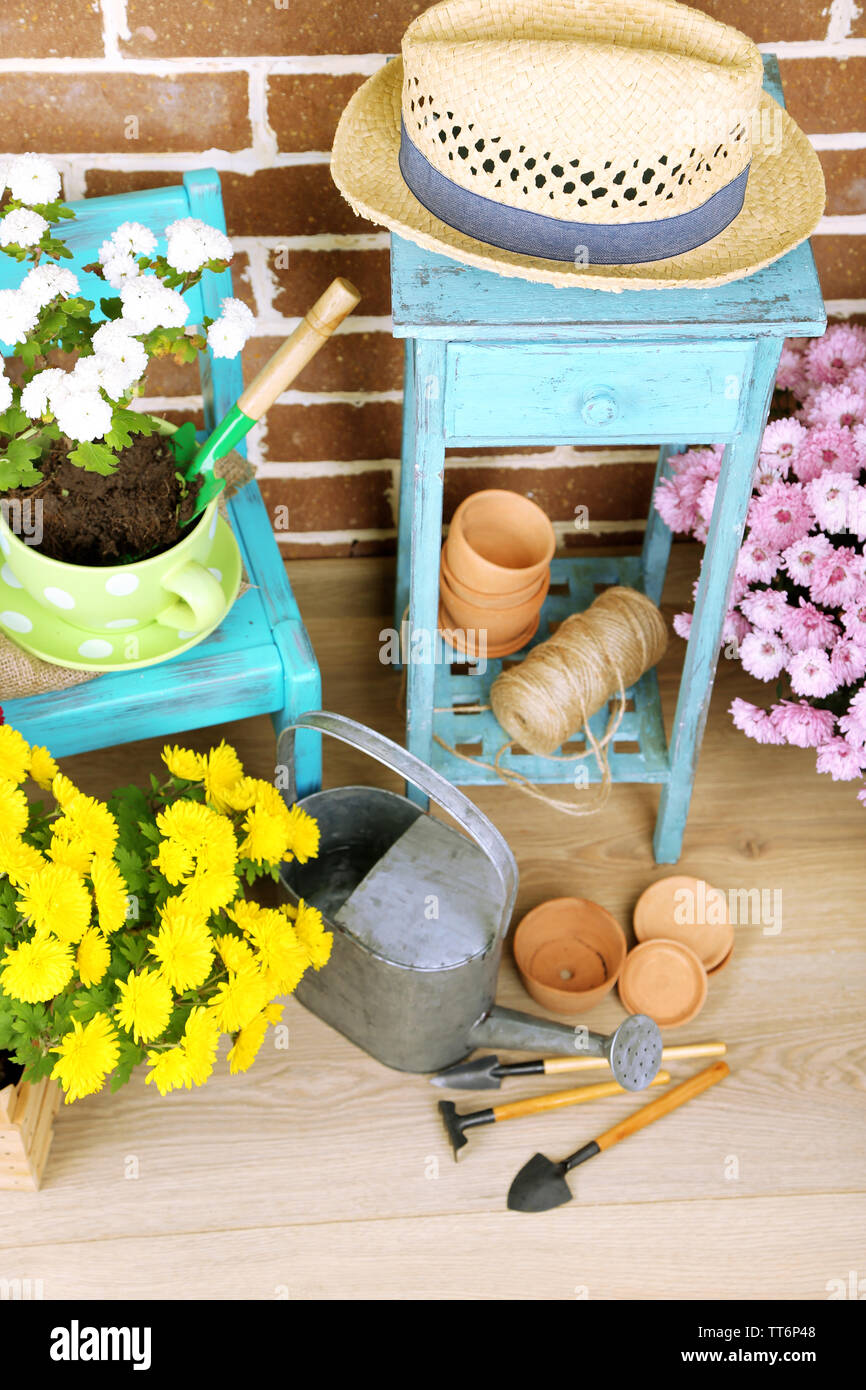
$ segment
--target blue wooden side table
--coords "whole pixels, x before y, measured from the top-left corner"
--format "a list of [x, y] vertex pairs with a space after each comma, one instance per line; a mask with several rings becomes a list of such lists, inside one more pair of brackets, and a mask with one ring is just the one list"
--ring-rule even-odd
[[[396, 616], [398, 630], [407, 608], [411, 651], [424, 655], [407, 661], [407, 741], [409, 749], [457, 784], [495, 782], [495, 773], [454, 756], [457, 745], [485, 763], [493, 762], [506, 737], [489, 709], [489, 690], [503, 663], [489, 658], [485, 668], [437, 659], [435, 646], [423, 636], [437, 631], [445, 447], [660, 443], [656, 483], [666, 473], [668, 456], [691, 443], [725, 443], [725, 452], [668, 749], [654, 670], [627, 692], [630, 704], [609, 754], [613, 780], [662, 784], [654, 844], [656, 862], [673, 863], [679, 858], [699, 749], [707, 715], [730, 588], [783, 339], [823, 334], [826, 318], [811, 249], [806, 243], [750, 278], [712, 289], [610, 292], [556, 287], [495, 275], [432, 253], [394, 236], [391, 245], [394, 333], [406, 339]], [[660, 601], [672, 534], [651, 510], [640, 556], [557, 559], [534, 645], [568, 614], [587, 607], [599, 590], [614, 583], [635, 586]], [[511, 750], [500, 763], [540, 783], [572, 782], [575, 765]], [[782, 101], [776, 59], [766, 57], [765, 88]], [[591, 721], [595, 736], [602, 736], [609, 716], [606, 706]], [[590, 781], [600, 776], [591, 759], [583, 760]]]
[[[218, 630], [198, 645], [171, 660], [139, 670], [105, 674], [79, 686], [44, 695], [2, 701], [6, 718], [31, 742], [44, 745], [59, 757], [148, 737], [168, 735], [264, 713], [271, 713], [277, 732], [303, 712], [321, 707], [320, 674], [257, 483], [251, 482], [227, 504], [233, 530], [239, 542], [251, 587], [236, 603]], [[71, 203], [77, 217], [63, 228], [74, 259], [65, 263], [77, 273], [83, 294], [96, 302], [111, 292], [100, 278], [82, 269], [96, 259], [99, 245], [121, 221], [132, 220], [148, 225], [165, 247], [164, 230], [174, 220], [192, 215], [225, 231], [219, 176], [214, 169], [186, 173], [182, 185]], [[241, 361], [215, 358], [208, 351], [199, 358], [207, 433], [236, 401], [243, 388]], [[206, 271], [199, 286], [186, 295], [191, 304], [190, 323], [199, 323], [205, 313], [217, 317], [221, 299], [232, 294], [231, 271], [218, 275]], [[300, 796], [321, 786], [320, 734], [304, 730], [298, 733], [296, 752]], [[0, 289], [18, 285], [23, 269], [8, 258], [0, 256]]]

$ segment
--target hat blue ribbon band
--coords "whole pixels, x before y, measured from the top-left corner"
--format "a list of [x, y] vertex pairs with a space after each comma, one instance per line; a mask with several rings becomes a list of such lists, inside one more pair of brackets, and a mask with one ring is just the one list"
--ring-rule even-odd
[[458, 186], [433, 167], [413, 143], [401, 121], [400, 170], [404, 181], [421, 204], [447, 225], [482, 242], [517, 254], [577, 264], [626, 265], [656, 261], [685, 253], [709, 241], [727, 227], [742, 209], [750, 166], [694, 210], [661, 219], [611, 225], [561, 220], [531, 211], [512, 208]]

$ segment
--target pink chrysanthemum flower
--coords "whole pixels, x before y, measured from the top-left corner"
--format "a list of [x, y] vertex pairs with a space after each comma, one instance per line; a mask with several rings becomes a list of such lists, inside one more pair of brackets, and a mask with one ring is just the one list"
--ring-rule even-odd
[[866, 749], [866, 727], [854, 716], [848, 714], [841, 717], [838, 721], [838, 726], [848, 743], [856, 749]]
[[768, 681], [776, 679], [786, 665], [791, 656], [790, 650], [776, 634], [764, 631], [751, 631], [742, 640], [739, 647], [741, 664], [749, 674], [762, 681]]
[[689, 638], [693, 617], [692, 613], [684, 612], [680, 612], [674, 616], [672, 625], [677, 635], [686, 640]]
[[850, 702], [848, 709], [849, 715], [855, 718], [866, 728], [866, 687], [864, 687], [854, 696]]
[[826, 473], [848, 473], [856, 477], [862, 467], [859, 450], [851, 428], [829, 425], [809, 431], [793, 465], [794, 471], [800, 481], [806, 483]]
[[808, 436], [808, 431], [799, 421], [792, 417], [783, 417], [768, 424], [762, 439], [759, 466], [770, 467], [780, 475], [785, 473], [797, 457]]
[[835, 738], [820, 746], [816, 762], [817, 771], [821, 773], [829, 773], [835, 781], [850, 781], [860, 779], [864, 765], [864, 757], [859, 751], [854, 749], [845, 739]]
[[845, 384], [837, 386], [822, 386], [804, 401], [803, 414], [806, 424], [819, 427], [832, 425], [841, 426], [851, 426], [866, 421], [866, 394]]
[[740, 698], [735, 698], [729, 708], [735, 727], [760, 744], [780, 744], [784, 741], [773, 725], [767, 712], [751, 703]]
[[740, 605], [743, 612], [756, 627], [765, 631], [779, 631], [789, 607], [785, 594], [775, 589], [769, 588], [753, 591], [743, 598]]
[[790, 745], [803, 748], [816, 747], [833, 736], [835, 723], [835, 718], [829, 710], [817, 709], [805, 702], [795, 702], [784, 700], [771, 707], [770, 720], [782, 740]]
[[858, 644], [866, 646], [866, 599], [858, 599], [852, 604], [845, 607], [842, 612], [841, 619], [846, 633]]
[[692, 532], [696, 521], [698, 501], [699, 495], [707, 479], [702, 470], [693, 467], [684, 469], [670, 478], [663, 479], [656, 488], [654, 503], [659, 514], [672, 531], [687, 534]]
[[838, 628], [831, 617], [813, 604], [801, 598], [797, 607], [790, 605], [783, 617], [781, 625], [781, 635], [793, 653], [814, 649], [824, 649], [835, 643], [839, 635]]
[[739, 651], [744, 640], [752, 631], [751, 625], [743, 614], [733, 609], [729, 609], [725, 616], [723, 624], [721, 640], [722, 646], [733, 643]]
[[833, 648], [830, 653], [831, 666], [841, 685], [849, 685], [861, 679], [866, 673], [866, 648], [850, 638], [842, 638]]
[[778, 572], [781, 560], [779, 553], [758, 540], [750, 537], [740, 549], [736, 573], [750, 582], [760, 582], [769, 584]]
[[698, 496], [693, 534], [698, 541], [706, 542], [718, 485], [716, 479], [707, 479], [704, 483]]
[[671, 456], [668, 462], [672, 472], [677, 475], [688, 473], [699, 475], [704, 480], [718, 477], [720, 471], [723, 452], [723, 446], [718, 445], [702, 448], [691, 448], [681, 455]]
[[830, 533], [838, 533], [847, 529], [848, 512], [848, 495], [855, 486], [855, 479], [848, 473], [827, 472], [807, 483], [805, 489], [813, 511], [819, 525]]
[[814, 515], [800, 483], [787, 483], [778, 481], [758, 496], [752, 498], [749, 508], [748, 517], [751, 539], [756, 539], [777, 550], [785, 549], [807, 535], [814, 522]]
[[818, 383], [836, 385], [843, 383], [851, 370], [866, 363], [866, 335], [860, 327], [837, 324], [827, 330], [822, 338], [811, 341], [805, 353], [806, 369], [811, 380]]
[[817, 561], [813, 567], [810, 589], [812, 596], [817, 602], [833, 607], [841, 606], [853, 600], [863, 580], [864, 560], [852, 547], [836, 547], [833, 551]]
[[801, 541], [785, 550], [782, 557], [786, 570], [795, 583], [806, 586], [810, 583], [812, 570], [817, 560], [832, 550], [832, 544], [825, 535], [817, 535]]
[[824, 698], [838, 688], [838, 680], [834, 675], [826, 651], [818, 648], [809, 648], [794, 653], [787, 664], [787, 668], [790, 675], [792, 688], [796, 694], [806, 697]]
[[857, 799], [862, 805], [866, 806], [866, 787], [857, 793]]
[[776, 380], [776, 384], [779, 389], [791, 391], [798, 400], [802, 400], [808, 388], [809, 382], [804, 354], [800, 351], [786, 343], [782, 350]]
[[866, 487], [858, 484], [849, 494], [847, 504], [847, 528], [861, 541], [866, 540]]

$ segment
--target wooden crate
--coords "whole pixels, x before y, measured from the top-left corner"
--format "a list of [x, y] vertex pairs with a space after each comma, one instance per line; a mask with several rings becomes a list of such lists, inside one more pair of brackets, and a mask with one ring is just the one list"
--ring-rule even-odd
[[0, 1190], [35, 1190], [39, 1188], [53, 1135], [53, 1121], [62, 1098], [62, 1092], [55, 1081], [46, 1078], [33, 1085], [25, 1081], [0, 1089]]

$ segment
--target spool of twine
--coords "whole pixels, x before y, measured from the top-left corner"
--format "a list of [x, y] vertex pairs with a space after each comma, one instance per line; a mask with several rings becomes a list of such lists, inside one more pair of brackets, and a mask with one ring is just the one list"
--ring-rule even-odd
[[[657, 606], [641, 592], [617, 585], [603, 592], [585, 612], [569, 616], [549, 639], [534, 648], [520, 665], [503, 672], [491, 686], [491, 709], [510, 739], [504, 742], [491, 765], [453, 748], [436, 734], [436, 741], [462, 760], [489, 768], [503, 781], [558, 811], [576, 818], [593, 814], [605, 804], [612, 784], [607, 750], [625, 714], [626, 690], [662, 658], [668, 643], [667, 627]], [[600, 774], [599, 794], [592, 803], [575, 804], [548, 795], [524, 775], [502, 764], [502, 757], [515, 743], [536, 755], [571, 762], [594, 755]], [[590, 718], [617, 695], [604, 735], [597, 739], [589, 724]], [[586, 750], [579, 755], [558, 754], [554, 751], [581, 729], [585, 730]]]

